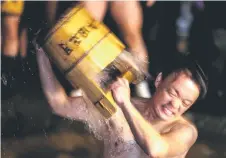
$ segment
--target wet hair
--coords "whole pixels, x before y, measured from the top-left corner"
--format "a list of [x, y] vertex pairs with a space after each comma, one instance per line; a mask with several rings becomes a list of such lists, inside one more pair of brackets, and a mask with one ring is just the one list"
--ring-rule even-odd
[[179, 59], [181, 60], [176, 63], [178, 64], [175, 64], [169, 68], [165, 69], [162, 73], [163, 80], [164, 79], [168, 76], [173, 73], [184, 72], [191, 78], [193, 82], [194, 82], [199, 86], [200, 90], [200, 94], [198, 98], [199, 99], [204, 99], [206, 96], [208, 88], [208, 78], [206, 74], [197, 61], [196, 61], [192, 59], [187, 57], [188, 58]]

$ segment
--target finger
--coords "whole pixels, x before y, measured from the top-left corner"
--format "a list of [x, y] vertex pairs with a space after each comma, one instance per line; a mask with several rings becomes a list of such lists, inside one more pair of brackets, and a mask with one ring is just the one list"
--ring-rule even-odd
[[35, 42], [33, 42], [33, 46], [35, 47], [36, 52], [43, 52], [43, 49]]
[[110, 85], [110, 89], [113, 89], [111, 90], [118, 88], [120, 85], [116, 82]]
[[38, 44], [34, 42], [33, 45], [34, 46], [36, 51], [40, 50], [39, 49], [39, 48]]
[[127, 79], [123, 78], [121, 78], [121, 82], [124, 83], [122, 84], [128, 86], [129, 85], [129, 81]]
[[127, 79], [119, 77], [117, 78], [118, 82], [122, 85], [125, 85], [125, 81], [123, 81]]
[[32, 44], [36, 50], [39, 50], [41, 48], [37, 42], [36, 40], [36, 36], [32, 41]]
[[119, 77], [117, 77], [116, 82], [120, 82], [119, 83], [121, 82], [121, 78]]
[[36, 52], [37, 53], [45, 54], [46, 58], [47, 56], [42, 47], [38, 47], [37, 45]]
[[126, 78], [124, 81], [127, 87], [129, 87], [129, 82]]
[[111, 89], [114, 89], [115, 85], [115, 82], [109, 85], [110, 90]]

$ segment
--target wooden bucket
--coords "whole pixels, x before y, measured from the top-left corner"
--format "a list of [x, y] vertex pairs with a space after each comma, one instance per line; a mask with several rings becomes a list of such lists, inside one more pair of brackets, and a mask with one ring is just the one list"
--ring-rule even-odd
[[102, 23], [95, 21], [89, 14], [83, 6], [79, 5], [64, 13], [64, 15], [51, 30], [40, 39], [41, 36], [38, 37], [37, 41], [47, 54], [74, 87], [79, 87], [83, 90], [93, 103], [104, 116], [108, 118], [117, 111], [117, 106], [108, 87], [118, 75], [124, 77], [131, 82], [135, 82], [144, 79], [144, 75], [139, 70], [138, 66], [134, 63], [133, 58], [125, 49], [125, 45]]
[[24, 9], [24, 1], [18, 0], [20, 1], [16, 0], [5, 0], [1, 2], [1, 10], [2, 14], [9, 15], [15, 15], [19, 16], [23, 13]]

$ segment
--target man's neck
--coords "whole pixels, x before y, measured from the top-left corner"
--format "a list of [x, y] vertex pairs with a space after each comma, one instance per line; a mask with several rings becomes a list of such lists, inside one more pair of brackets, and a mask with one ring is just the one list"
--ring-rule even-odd
[[152, 99], [150, 99], [148, 108], [145, 110], [148, 111], [149, 115], [149, 119], [147, 119], [151, 122], [155, 124], [156, 123], [160, 123], [158, 122], [164, 121], [160, 119], [155, 109], [154, 104]]

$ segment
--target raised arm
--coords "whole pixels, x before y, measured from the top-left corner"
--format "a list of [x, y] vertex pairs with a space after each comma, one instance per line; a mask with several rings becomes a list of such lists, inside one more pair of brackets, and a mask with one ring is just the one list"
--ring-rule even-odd
[[42, 87], [45, 95], [50, 105], [56, 107], [68, 104], [69, 99], [64, 89], [57, 79], [56, 78], [52, 70], [52, 68], [49, 60], [42, 48], [36, 48], [36, 54], [38, 65], [41, 82]]
[[[42, 88], [49, 104], [51, 107], [54, 113], [63, 117], [65, 117], [73, 119], [77, 119], [82, 120], [84, 118], [80, 110], [77, 109], [84, 109], [86, 106], [86, 104], [83, 97], [74, 97], [72, 98], [68, 96], [67, 95], [64, 89], [57, 79], [56, 78], [52, 70], [52, 68], [49, 60], [42, 48], [40, 48], [36, 47], [36, 52], [37, 60], [39, 71], [41, 82]], [[79, 107], [83, 107], [84, 108], [79, 108]]]

